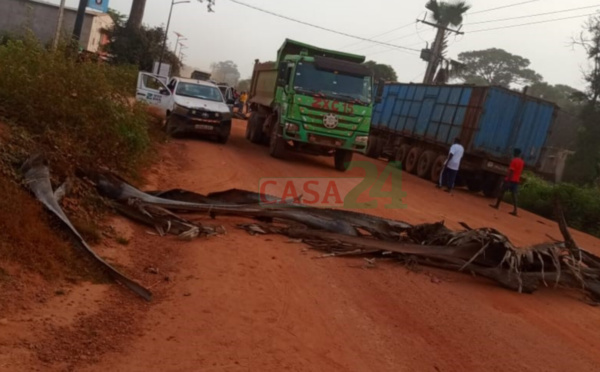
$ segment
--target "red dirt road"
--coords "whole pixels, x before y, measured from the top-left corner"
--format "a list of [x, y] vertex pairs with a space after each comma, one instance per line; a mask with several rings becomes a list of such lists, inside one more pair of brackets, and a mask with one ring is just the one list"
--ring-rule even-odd
[[[600, 371], [600, 310], [582, 302], [580, 292], [544, 288], [530, 296], [507, 291], [484, 279], [426, 268], [414, 272], [396, 263], [378, 262], [374, 268], [364, 268], [361, 258], [310, 259], [317, 254], [278, 236], [251, 236], [233, 226], [241, 220], [219, 219], [214, 222], [225, 224], [227, 235], [187, 242], [144, 235], [144, 228], [132, 227], [131, 250], [152, 250], [166, 245], [174, 254], [156, 265], [173, 271], [175, 280], [148, 310], [140, 314], [140, 336], [123, 343], [120, 351], [106, 354], [95, 364], [78, 366], [81, 371], [363, 371], [544, 371], [557, 370]], [[167, 145], [176, 162], [165, 164], [156, 172], [153, 186], [163, 189], [178, 187], [206, 193], [235, 187], [256, 190], [260, 177], [338, 177], [330, 159], [293, 155], [287, 162], [269, 158], [266, 148], [250, 144], [243, 137], [244, 123], [237, 122], [229, 143], [225, 146], [203, 140], [177, 140]], [[435, 189], [432, 184], [409, 175], [403, 175], [402, 189], [406, 192], [406, 210], [377, 209], [372, 213], [416, 223], [444, 220], [449, 227], [458, 229], [461, 220], [474, 227], [491, 226], [505, 233], [517, 244], [522, 245], [548, 240], [545, 234], [560, 237], [557, 227], [552, 222], [523, 211], [518, 219], [509, 215], [510, 207], [504, 204], [500, 212], [488, 208], [489, 200], [460, 191], [453, 196]], [[575, 231], [574, 238], [587, 249], [600, 253], [600, 241]], [[352, 170], [349, 175], [362, 176], [362, 170]], [[386, 164], [382, 161], [375, 161], [381, 171]]]

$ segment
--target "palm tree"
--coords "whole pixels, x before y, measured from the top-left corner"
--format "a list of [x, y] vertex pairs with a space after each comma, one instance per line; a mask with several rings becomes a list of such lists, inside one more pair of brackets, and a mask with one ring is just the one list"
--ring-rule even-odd
[[133, 0], [132, 3], [129, 17], [127, 23], [127, 28], [132, 29], [138, 29], [141, 27], [146, 4], [146, 0]]
[[431, 11], [431, 17], [437, 26], [437, 33], [432, 48], [432, 52], [424, 79], [424, 83], [428, 84], [432, 83], [436, 71], [447, 46], [445, 40], [448, 26], [452, 26], [456, 27], [462, 24], [463, 20], [463, 15], [472, 7], [465, 2], [461, 0], [450, 3], [434, 0], [429, 0], [425, 7]]

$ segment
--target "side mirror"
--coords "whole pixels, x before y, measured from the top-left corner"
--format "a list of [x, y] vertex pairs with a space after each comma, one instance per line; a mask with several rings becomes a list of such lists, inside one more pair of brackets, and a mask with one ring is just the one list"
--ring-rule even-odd
[[159, 90], [159, 93], [162, 95], [169, 96], [171, 94], [169, 90], [164, 88], [163, 88]]
[[283, 63], [281, 63], [279, 67], [277, 79], [277, 86], [284, 87], [287, 85], [287, 68], [288, 68], [287, 64]]
[[382, 79], [381, 78], [378, 82], [376, 95], [375, 102], [381, 102], [384, 90], [385, 81]]

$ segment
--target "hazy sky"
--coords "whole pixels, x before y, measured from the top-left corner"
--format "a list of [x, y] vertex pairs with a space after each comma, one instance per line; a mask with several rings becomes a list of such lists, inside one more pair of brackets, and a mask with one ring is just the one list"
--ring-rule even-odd
[[[229, 0], [216, 0], [215, 13], [207, 13], [206, 5], [194, 1], [174, 6], [169, 35], [173, 47], [175, 37], [173, 30], [187, 36], [184, 63], [207, 70], [212, 62], [230, 60], [237, 64], [243, 78], [250, 77], [255, 59], [273, 60], [285, 37], [323, 47], [366, 55], [368, 59], [392, 65], [402, 82], [420, 82], [423, 76], [425, 65], [416, 52], [405, 52], [389, 47], [361, 41], [278, 18], [234, 3]], [[455, 58], [459, 52], [497, 47], [530, 59], [532, 68], [542, 75], [547, 82], [567, 84], [579, 88], [585, 87], [580, 73], [587, 65], [584, 52], [569, 45], [571, 38], [579, 33], [587, 15], [600, 9], [600, 0], [536, 0], [523, 5], [490, 11], [482, 11], [507, 5], [525, 2], [527, 0], [469, 0], [472, 9], [466, 15], [463, 28], [464, 35], [450, 38], [448, 56]], [[426, 42], [432, 42], [434, 33], [431, 27], [415, 22], [425, 16], [424, 0], [238, 0], [252, 5], [300, 20], [346, 33], [368, 38], [401, 27], [405, 27], [375, 38], [378, 40], [417, 49], [425, 48]], [[147, 0], [144, 23], [150, 25], [166, 25], [171, 0]], [[553, 22], [482, 32], [476, 30], [582, 15], [581, 17]], [[597, 7], [507, 21], [478, 24], [473, 23], [595, 6]], [[132, 0], [111, 0], [108, 6], [128, 15]], [[68, 6], [76, 6], [78, 0], [67, 0]]]

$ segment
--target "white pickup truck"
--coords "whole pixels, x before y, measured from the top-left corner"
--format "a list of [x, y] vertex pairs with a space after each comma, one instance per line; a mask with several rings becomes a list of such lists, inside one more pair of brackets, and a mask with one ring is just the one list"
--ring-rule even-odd
[[138, 77], [137, 92], [136, 98], [164, 111], [167, 119], [167, 132], [172, 135], [178, 133], [196, 133], [213, 136], [221, 143], [226, 143], [230, 135], [232, 114], [228, 104], [222, 94], [219, 88], [211, 82], [177, 77], [172, 78], [168, 84], [164, 84], [156, 75], [144, 72], [140, 72]]

